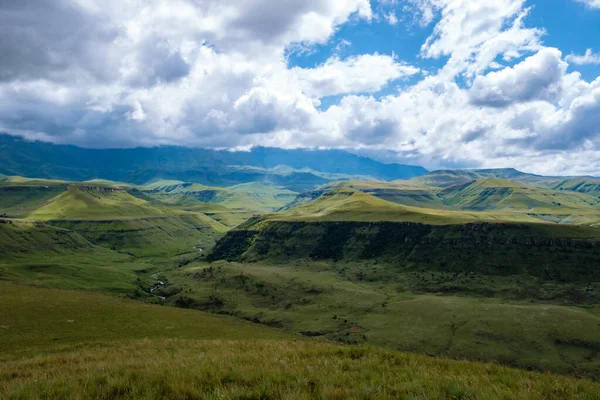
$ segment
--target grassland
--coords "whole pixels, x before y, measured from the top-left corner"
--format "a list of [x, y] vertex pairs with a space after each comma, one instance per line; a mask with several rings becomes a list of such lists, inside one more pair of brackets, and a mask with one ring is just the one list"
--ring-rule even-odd
[[[329, 193], [333, 190], [342, 188], [353, 189], [373, 196], [379, 199], [406, 206], [416, 207], [429, 214], [435, 214], [432, 209], [460, 211], [500, 212], [502, 220], [532, 220], [568, 224], [585, 224], [600, 219], [600, 202], [595, 181], [588, 179], [574, 179], [558, 180], [549, 178], [545, 180], [534, 175], [522, 174], [491, 170], [486, 173], [471, 171], [442, 171], [411, 180], [390, 182], [368, 181], [347, 181], [331, 183], [312, 192], [312, 196], [306, 195], [300, 196], [288, 209], [313, 201], [324, 193]], [[510, 180], [493, 176], [494, 174], [514, 177], [521, 180]], [[485, 214], [479, 214], [482, 218], [486, 218]]]
[[456, 224], [472, 222], [492, 222], [496, 221], [513, 222], [536, 222], [540, 221], [527, 215], [505, 212], [475, 212], [432, 209], [407, 206], [386, 201], [366, 193], [349, 188], [341, 188], [327, 192], [312, 202], [300, 205], [284, 213], [276, 214], [266, 217], [271, 220], [304, 221], [391, 221], [414, 222], [433, 224]]
[[43, 287], [51, 287], [71, 289], [82, 289], [106, 292], [122, 296], [134, 294], [139, 285], [137, 284], [138, 276], [137, 271], [145, 269], [149, 266], [129, 255], [116, 252], [93, 244], [80, 235], [72, 231], [58, 228], [38, 222], [30, 222], [0, 219], [0, 279]]
[[[213, 246], [215, 242], [228, 228], [216, 220], [200, 212], [186, 210], [180, 207], [172, 207], [147, 199], [135, 196], [123, 189], [123, 185], [114, 182], [99, 180], [83, 183], [71, 183], [11, 178], [11, 181], [0, 184], [0, 213], [13, 218], [20, 218], [24, 221], [42, 221], [49, 225], [77, 232], [91, 243], [139, 257], [160, 257], [164, 259], [183, 253], [198, 252]], [[235, 218], [224, 218], [229, 222]]]
[[156, 207], [144, 200], [137, 198], [122, 190], [115, 190], [98, 186], [89, 187], [73, 185], [38, 209], [29, 214], [26, 218], [41, 221], [71, 219], [102, 220], [124, 218], [164, 216], [175, 214], [168, 209]]
[[[315, 262], [298, 260], [284, 264], [264, 263], [241, 264], [237, 263], [190, 264], [184, 268], [165, 272], [163, 279], [170, 285], [160, 291], [172, 305], [232, 315], [271, 326], [283, 328], [308, 336], [349, 343], [367, 343], [438, 356], [485, 361], [495, 361], [508, 365], [596, 377], [600, 371], [600, 360], [597, 355], [600, 344], [600, 319], [587, 309], [546, 304], [547, 300], [535, 300], [530, 293], [527, 298], [505, 300], [500, 290], [496, 298], [489, 289], [493, 280], [499, 289], [518, 289], [524, 277], [491, 278], [478, 274], [468, 274], [462, 278], [463, 288], [471, 288], [470, 297], [451, 295], [453, 290], [448, 287], [450, 274], [435, 272], [401, 274], [381, 264]], [[435, 286], [447, 285], [446, 292], [427, 290], [426, 285]], [[478, 285], [487, 292], [476, 293]]]
[[[30, 398], [220, 398], [592, 398], [597, 387], [589, 381], [538, 374], [453, 359], [487, 362], [596, 379], [600, 374], [600, 231], [593, 223], [600, 221], [595, 197], [570, 190], [557, 191], [479, 174], [461, 185], [427, 186], [421, 181], [353, 181], [332, 184], [305, 196], [281, 212], [271, 212], [295, 197], [295, 193], [257, 183], [220, 188], [167, 180], [143, 188], [102, 180], [74, 183], [7, 178], [0, 185], [0, 210], [12, 218], [0, 219], [0, 280], [35, 286], [27, 287], [0, 282], [0, 336], [0, 397]], [[123, 300], [124, 296], [171, 307], [150, 306]], [[84, 289], [96, 294], [39, 288]], [[342, 347], [307, 337], [345, 343]], [[436, 359], [397, 350], [442, 357]], [[210, 316], [204, 311], [238, 318]], [[97, 291], [122, 297], [105, 297]]]
[[225, 188], [219, 187], [209, 187], [204, 185], [174, 181], [158, 181], [147, 186], [143, 192], [152, 198], [166, 203], [180, 205], [192, 205], [198, 203], [215, 203], [237, 212], [263, 212], [277, 210], [296, 198], [297, 193], [292, 191], [262, 184], [258, 182], [242, 184]]
[[587, 380], [522, 371], [496, 365], [439, 359], [362, 346], [341, 346], [296, 338], [278, 331], [224, 317], [212, 316], [195, 311], [145, 305], [97, 294], [58, 290], [38, 289], [0, 283], [3, 298], [0, 307], [2, 317], [0, 349], [0, 397], [10, 399], [56, 399], [60, 398], [95, 399], [145, 399], [234, 398], [257, 399], [371, 398], [376, 399], [410, 398], [417, 399], [479, 398], [492, 399], [595, 399], [600, 385]]
[[[185, 268], [167, 273], [168, 280], [182, 293], [169, 292], [167, 298], [175, 305], [231, 314], [270, 325], [283, 327], [308, 335], [349, 342], [365, 342], [435, 355], [501, 362], [510, 365], [594, 376], [600, 374], [600, 321], [591, 312], [600, 302], [600, 270], [596, 267], [600, 254], [600, 232], [596, 227], [545, 223], [520, 213], [461, 211], [417, 208], [392, 203], [354, 189], [343, 187], [325, 193], [315, 200], [283, 212], [252, 219], [226, 234], [208, 257], [214, 264], [190, 264]], [[227, 264], [217, 260], [240, 261]]]

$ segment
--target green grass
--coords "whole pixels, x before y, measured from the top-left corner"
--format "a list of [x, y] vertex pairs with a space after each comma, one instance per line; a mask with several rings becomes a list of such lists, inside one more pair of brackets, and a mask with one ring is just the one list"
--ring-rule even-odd
[[522, 214], [503, 212], [476, 212], [441, 210], [406, 206], [386, 201], [366, 193], [349, 188], [341, 188], [327, 192], [312, 202], [303, 204], [283, 213], [268, 215], [265, 219], [271, 220], [304, 221], [389, 221], [415, 222], [433, 224], [460, 224], [472, 222], [540, 222], [534, 218]]
[[177, 205], [176, 207], [186, 211], [204, 214], [227, 227], [232, 228], [238, 226], [256, 214], [253, 212], [241, 210], [235, 210], [220, 204], [214, 203], [204, 203], [194, 202], [192, 203]]
[[11, 218], [24, 218], [32, 212], [43, 206], [49, 201], [66, 190], [67, 185], [23, 185], [7, 184], [9, 185], [0, 184], [0, 215], [4, 215]]
[[325, 185], [317, 189], [317, 191], [327, 191], [339, 188], [348, 188], [360, 191], [389, 202], [415, 207], [447, 209], [447, 207], [437, 195], [435, 188], [429, 187], [414, 180], [388, 182], [384, 181], [364, 180], [348, 180]]
[[226, 188], [216, 187], [208, 187], [200, 184], [188, 183], [176, 181], [159, 181], [148, 185], [144, 193], [154, 199], [169, 204], [189, 206], [199, 203], [214, 203], [224, 206], [237, 212], [263, 212], [276, 210], [293, 201], [297, 193], [288, 190], [256, 183], [242, 184]]
[[136, 271], [149, 267], [145, 264], [128, 255], [119, 253], [94, 245], [75, 232], [50, 226], [39, 222], [27, 222], [15, 220], [0, 220], [0, 279], [45, 287], [72, 288], [107, 292], [120, 295], [131, 295], [138, 288]]
[[[494, 178], [451, 189], [454, 207], [499, 209], [486, 212], [444, 209], [440, 190], [415, 182], [354, 181], [330, 185], [333, 189], [315, 200], [278, 213], [251, 217], [255, 211], [274, 210], [294, 197], [295, 193], [255, 183], [220, 189], [180, 182], [162, 182], [128, 191], [111, 189], [125, 184], [97, 180], [82, 184], [11, 178], [0, 186], [0, 208], [26, 219], [0, 219], [0, 280], [35, 286], [29, 287], [0, 282], [0, 398], [399, 398], [590, 398], [598, 387], [588, 381], [537, 374], [491, 365], [446, 360], [393, 352], [399, 350], [450, 358], [484, 361], [593, 378], [600, 376], [600, 271], [597, 267], [600, 232], [593, 224], [600, 220], [589, 196], [571, 191], [554, 191]], [[229, 318], [205, 314], [197, 310], [226, 314], [292, 332], [296, 335]], [[247, 263], [200, 262], [224, 234], [209, 259], [241, 260]], [[159, 307], [123, 300], [124, 296], [135, 298], [176, 307]], [[301, 338], [298, 334], [354, 345], [346, 347]], [[75, 289], [114, 294], [122, 299], [92, 293], [39, 288]], [[587, 222], [589, 226], [546, 224], [543, 220], [575, 223]], [[557, 192], [565, 205], [555, 205]]]
[[27, 221], [43, 221], [53, 226], [77, 232], [92, 243], [140, 257], [155, 257], [168, 258], [181, 253], [200, 252], [213, 246], [215, 241], [229, 228], [217, 221], [220, 219], [228, 223], [241, 222], [240, 218], [223, 213], [223, 218], [212, 218], [198, 212], [187, 211], [179, 207], [171, 207], [134, 196], [123, 190], [114, 182], [99, 180], [68, 185], [51, 183], [48, 181], [24, 180], [16, 186], [14, 182], [0, 185], [0, 213], [23, 218]]
[[[100, 220], [107, 219], [161, 216], [173, 215], [174, 212], [165, 207], [159, 208], [144, 200], [137, 198], [122, 190], [111, 190], [101, 191], [93, 190], [88, 190], [85, 186], [73, 185], [68, 190], [53, 198], [48, 203], [29, 214], [27, 218], [33, 220], [41, 220], [45, 221], [52, 220], [77, 219]], [[99, 190], [104, 188], [97, 186]]]
[[181, 213], [166, 217], [154, 217], [105, 220], [56, 220], [49, 222], [55, 226], [75, 231], [94, 243], [115, 250], [128, 253], [140, 257], [168, 258], [183, 253], [204, 253], [214, 246], [215, 241], [220, 238], [227, 229], [225, 226], [203, 214], [191, 213]]
[[97, 294], [68, 291], [36, 289], [0, 282], [3, 300], [0, 304], [0, 335], [0, 397], [10, 399], [100, 398], [113, 399], [265, 398], [298, 399], [331, 398], [347, 399], [358, 398], [388, 399], [399, 398], [427, 399], [470, 398], [493, 399], [596, 399], [600, 385], [586, 380], [516, 370], [496, 365], [438, 359], [368, 347], [342, 346], [295, 338], [278, 331], [223, 317], [212, 316], [195, 311], [145, 305]]
[[[211, 265], [192, 264], [184, 268], [164, 272], [164, 278], [171, 286], [162, 290], [161, 295], [167, 296], [169, 304], [219, 313], [226, 313], [267, 325], [280, 327], [309, 336], [350, 343], [368, 343], [433, 355], [485, 361], [494, 361], [516, 366], [591, 376], [600, 374], [600, 318], [584, 309], [529, 302], [531, 297], [515, 301], [506, 301], [499, 297], [493, 299], [415, 294], [418, 287], [445, 277], [441, 274], [397, 274], [392, 268], [377, 264], [294, 261], [284, 264], [262, 263], [243, 264], [218, 262]], [[465, 286], [473, 286], [484, 277], [470, 274], [462, 281]], [[519, 278], [514, 277], [512, 283], [516, 288]], [[493, 284], [488, 278], [487, 288]]]
[[563, 191], [551, 190], [497, 178], [485, 178], [463, 185], [454, 186], [444, 190], [438, 194], [444, 201], [446, 205], [459, 209], [482, 210], [503, 210], [535, 212], [547, 214], [571, 214], [581, 212], [577, 209], [583, 209], [592, 214], [598, 215], [600, 202], [597, 198], [581, 193], [570, 191]]

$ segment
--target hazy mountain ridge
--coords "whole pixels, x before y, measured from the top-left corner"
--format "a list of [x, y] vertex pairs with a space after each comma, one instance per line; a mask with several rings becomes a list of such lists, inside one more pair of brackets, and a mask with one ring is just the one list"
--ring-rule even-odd
[[[213, 185], [226, 186], [257, 181], [283, 186], [292, 190], [301, 191], [334, 180], [322, 177], [331, 174], [366, 177], [389, 180], [410, 178], [426, 174], [427, 170], [421, 167], [398, 164], [386, 164], [340, 150], [292, 150], [258, 147], [246, 152], [168, 146], [149, 148], [111, 149], [87, 149], [69, 145], [57, 145], [45, 142], [27, 140], [0, 133], [0, 174], [42, 178], [81, 181], [98, 178], [142, 184], [161, 179], [171, 179]], [[307, 167], [317, 173], [306, 172]], [[285, 165], [291, 168], [277, 168]], [[243, 166], [252, 167], [244, 170]]]

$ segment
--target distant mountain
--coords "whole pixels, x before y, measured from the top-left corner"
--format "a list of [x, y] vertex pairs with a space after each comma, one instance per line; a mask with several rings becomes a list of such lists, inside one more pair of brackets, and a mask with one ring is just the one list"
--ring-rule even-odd
[[125, 149], [87, 149], [69, 145], [57, 145], [45, 142], [31, 141], [5, 134], [0, 134], [0, 174], [53, 179], [60, 179], [81, 181], [99, 178], [141, 184], [163, 179], [179, 180], [210, 185], [225, 186], [258, 181], [268, 184], [282, 186], [295, 191], [302, 191], [343, 177], [348, 178], [357, 177], [387, 180], [407, 179], [427, 174], [427, 170], [422, 167], [398, 164], [386, 164], [340, 150], [290, 150], [259, 147], [247, 152], [240, 152], [171, 146]]
[[484, 178], [498, 178], [531, 183], [547, 178], [545, 177], [519, 171], [513, 168], [503, 168], [499, 169], [482, 169], [460, 170], [439, 170], [433, 171], [423, 176], [417, 178], [416, 180], [432, 187], [438, 187], [442, 188], [457, 185]]
[[587, 194], [596, 197], [600, 197], [600, 178], [589, 176], [545, 176], [522, 172], [513, 168], [503, 168], [499, 169], [482, 169], [460, 170], [437, 170], [416, 178], [413, 180], [431, 187], [446, 188], [457, 185], [465, 185], [477, 180], [489, 178], [495, 178], [504, 179], [536, 186], [543, 188], [564, 191], [574, 191]]

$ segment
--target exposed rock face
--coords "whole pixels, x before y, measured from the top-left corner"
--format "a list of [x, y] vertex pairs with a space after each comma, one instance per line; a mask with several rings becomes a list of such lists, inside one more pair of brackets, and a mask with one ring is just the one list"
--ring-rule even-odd
[[354, 262], [376, 260], [395, 265], [404, 270], [420, 270], [424, 269], [451, 272], [475, 271], [492, 275], [510, 275], [527, 274], [545, 279], [576, 280], [600, 279], [600, 270], [597, 266], [600, 259], [600, 240], [550, 237], [537, 227], [525, 224], [475, 224], [440, 226], [400, 222], [290, 222], [270, 221], [255, 229], [253, 223], [229, 232], [217, 244], [209, 256], [210, 260], [249, 261], [270, 260], [282, 262], [292, 259], [313, 259]]
[[125, 190], [121, 187], [112, 187], [96, 186], [85, 185], [81, 186], [78, 186], [79, 190], [85, 191], [102, 192], [122, 192]]

